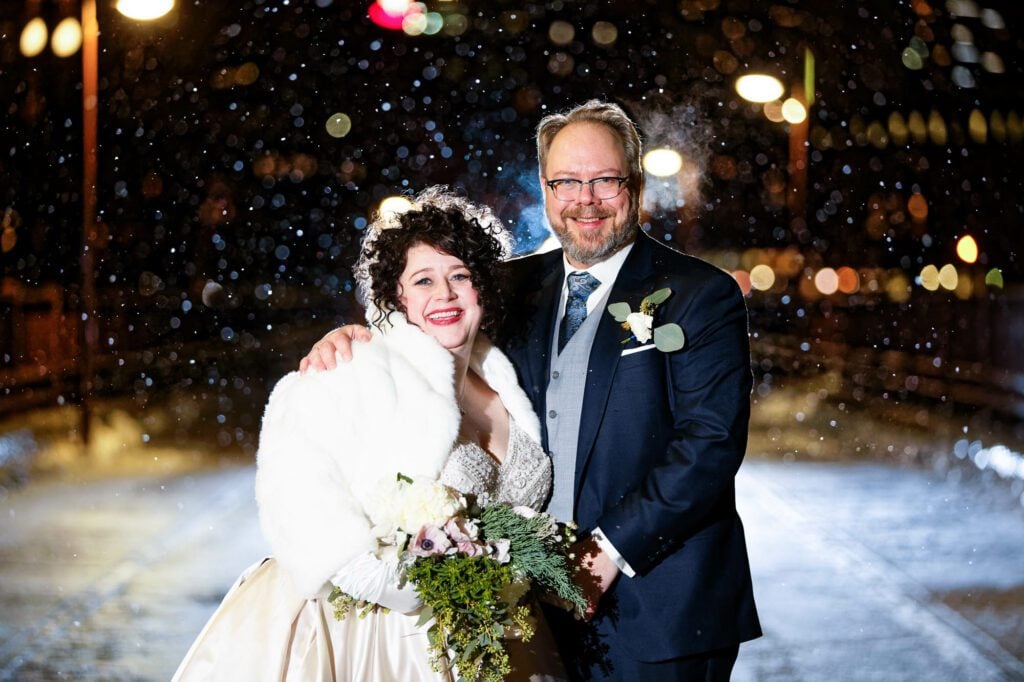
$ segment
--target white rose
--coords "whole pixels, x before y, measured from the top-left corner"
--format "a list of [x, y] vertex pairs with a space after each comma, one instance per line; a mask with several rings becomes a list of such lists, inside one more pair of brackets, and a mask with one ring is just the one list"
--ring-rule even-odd
[[626, 317], [626, 322], [629, 326], [630, 330], [639, 343], [643, 344], [650, 340], [651, 336], [651, 329], [653, 322], [653, 316], [639, 312], [632, 312]]

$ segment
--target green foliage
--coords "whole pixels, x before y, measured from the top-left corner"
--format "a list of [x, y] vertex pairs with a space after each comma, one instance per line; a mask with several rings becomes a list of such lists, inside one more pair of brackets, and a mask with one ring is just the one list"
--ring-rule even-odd
[[653, 330], [653, 338], [656, 348], [663, 352], [672, 352], [681, 349], [685, 343], [685, 336], [683, 331], [679, 325], [674, 323], [670, 323], [665, 325], [658, 327]]
[[582, 611], [586, 609], [586, 600], [579, 586], [572, 581], [566, 555], [571, 541], [567, 531], [554, 524], [549, 515], [537, 515], [531, 518], [526, 518], [518, 514], [508, 504], [498, 504], [483, 508], [479, 522], [484, 539], [508, 539], [510, 543], [510, 554], [512, 567], [531, 581], [536, 588], [554, 595], [570, 603]]
[[[407, 579], [412, 582], [435, 620], [435, 626], [430, 635], [431, 648], [435, 662], [443, 662], [449, 648], [455, 653], [453, 662], [464, 679], [498, 682], [512, 671], [503, 640], [506, 628], [514, 628], [526, 622], [527, 608], [505, 603], [501, 598], [502, 589], [514, 579], [511, 564], [502, 564], [486, 556], [470, 557], [458, 555], [429, 557], [418, 560], [407, 568]], [[531, 630], [522, 632], [523, 641], [528, 640], [533, 634]]]
[[390, 610], [375, 603], [357, 599], [346, 593], [336, 586], [334, 586], [328, 598], [328, 603], [330, 603], [334, 609], [334, 615], [337, 620], [344, 620], [354, 611], [358, 618], [364, 618], [369, 614], [375, 611], [379, 611], [383, 613], [389, 613]]
[[[641, 311], [646, 312], [653, 312], [653, 308], [659, 305], [669, 298], [672, 292], [670, 288], [663, 288], [654, 292], [643, 299], [641, 303]], [[650, 311], [647, 310], [649, 307]]]
[[631, 312], [629, 304], [624, 302], [620, 302], [618, 303], [613, 303], [608, 305], [607, 310], [617, 322], [624, 322]]

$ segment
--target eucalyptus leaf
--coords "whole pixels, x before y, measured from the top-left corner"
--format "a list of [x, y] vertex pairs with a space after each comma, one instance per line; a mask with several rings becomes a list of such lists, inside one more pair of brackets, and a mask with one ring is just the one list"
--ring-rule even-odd
[[617, 322], [625, 322], [628, 316], [632, 312], [628, 303], [622, 302], [614, 303], [608, 305], [607, 309]]
[[654, 292], [643, 299], [642, 305], [648, 303], [654, 305], [658, 305], [665, 301], [672, 293], [670, 288], [663, 288]]
[[685, 336], [683, 331], [679, 325], [674, 323], [670, 323], [654, 329], [653, 334], [654, 343], [658, 350], [667, 353], [679, 350], [685, 345]]
[[416, 624], [418, 628], [425, 625], [433, 616], [433, 611], [432, 607], [428, 605], [424, 605], [421, 610], [419, 618]]

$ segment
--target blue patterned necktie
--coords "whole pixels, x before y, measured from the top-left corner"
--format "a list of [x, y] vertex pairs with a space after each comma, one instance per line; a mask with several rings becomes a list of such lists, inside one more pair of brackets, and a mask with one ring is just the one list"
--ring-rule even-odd
[[581, 326], [587, 315], [587, 300], [591, 293], [600, 286], [601, 282], [587, 272], [573, 272], [567, 277], [568, 289], [568, 295], [564, 319], [561, 324], [558, 349], [560, 353], [571, 338]]

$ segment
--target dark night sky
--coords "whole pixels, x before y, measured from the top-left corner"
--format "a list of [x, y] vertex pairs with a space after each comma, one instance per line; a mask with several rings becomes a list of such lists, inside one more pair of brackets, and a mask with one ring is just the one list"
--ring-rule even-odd
[[[935, 306], [1006, 296], [1006, 291], [978, 285], [991, 267], [1000, 269], [1008, 285], [1021, 280], [1022, 172], [1019, 165], [1023, 11], [1017, 2], [756, 2], [752, 0], [684, 0], [680, 2], [430, 2], [426, 8], [447, 18], [439, 34], [410, 36], [371, 24], [365, 0], [273, 0], [230, 3], [179, 0], [171, 16], [146, 26], [125, 19], [101, 0], [99, 203], [109, 245], [100, 253], [100, 292], [109, 308], [146, 311], [129, 345], [223, 332], [225, 316], [196, 321], [204, 306], [246, 312], [223, 338], [236, 342], [241, 327], [256, 335], [276, 313], [327, 323], [348, 310], [349, 272], [362, 229], [383, 197], [446, 182], [491, 205], [516, 229], [521, 251], [536, 247], [547, 234], [540, 220], [532, 130], [543, 115], [595, 96], [619, 101], [642, 123], [649, 143], [674, 145], [688, 159], [694, 180], [679, 211], [653, 193], [647, 218], [652, 232], [730, 269], [777, 263], [781, 253], [797, 254], [807, 268], [750, 300], [756, 326], [800, 326], [801, 279], [826, 266], [859, 268], [863, 285], [878, 274], [878, 291], [823, 303], [858, 310], [887, 305], [876, 331]], [[54, 281], [66, 287], [73, 308], [79, 275], [81, 142], [79, 58], [22, 57], [16, 39], [28, 16], [19, 3], [5, 3], [0, 11], [0, 86], [9, 104], [0, 115], [0, 206], [14, 235], [0, 255], [2, 275], [32, 286]], [[738, 97], [732, 83], [740, 73], [768, 68], [789, 83], [802, 82], [805, 47], [815, 53], [816, 71], [806, 213], [798, 216], [785, 208], [788, 129]], [[914, 281], [924, 265], [955, 262], [955, 239], [968, 231], [978, 239], [982, 253], [968, 300], [922, 290]], [[906, 117], [934, 111], [947, 124], [948, 143], [895, 141], [885, 132], [894, 111]], [[990, 124], [995, 111], [1016, 121], [999, 142], [994, 125], [985, 143], [971, 139], [968, 120], [976, 108]], [[920, 70], [906, 68], [900, 57], [916, 35], [926, 57]], [[341, 139], [330, 136], [324, 124], [337, 112], [351, 117], [352, 130]], [[913, 221], [906, 203], [919, 191], [927, 203], [927, 219]], [[53, 29], [64, 5], [43, 2], [40, 11]], [[902, 276], [911, 293], [886, 300], [887, 285]], [[936, 327], [909, 331], [899, 343], [909, 348]], [[864, 342], [889, 344], [891, 333], [863, 331]], [[986, 53], [997, 54], [1005, 73], [990, 73]]]

